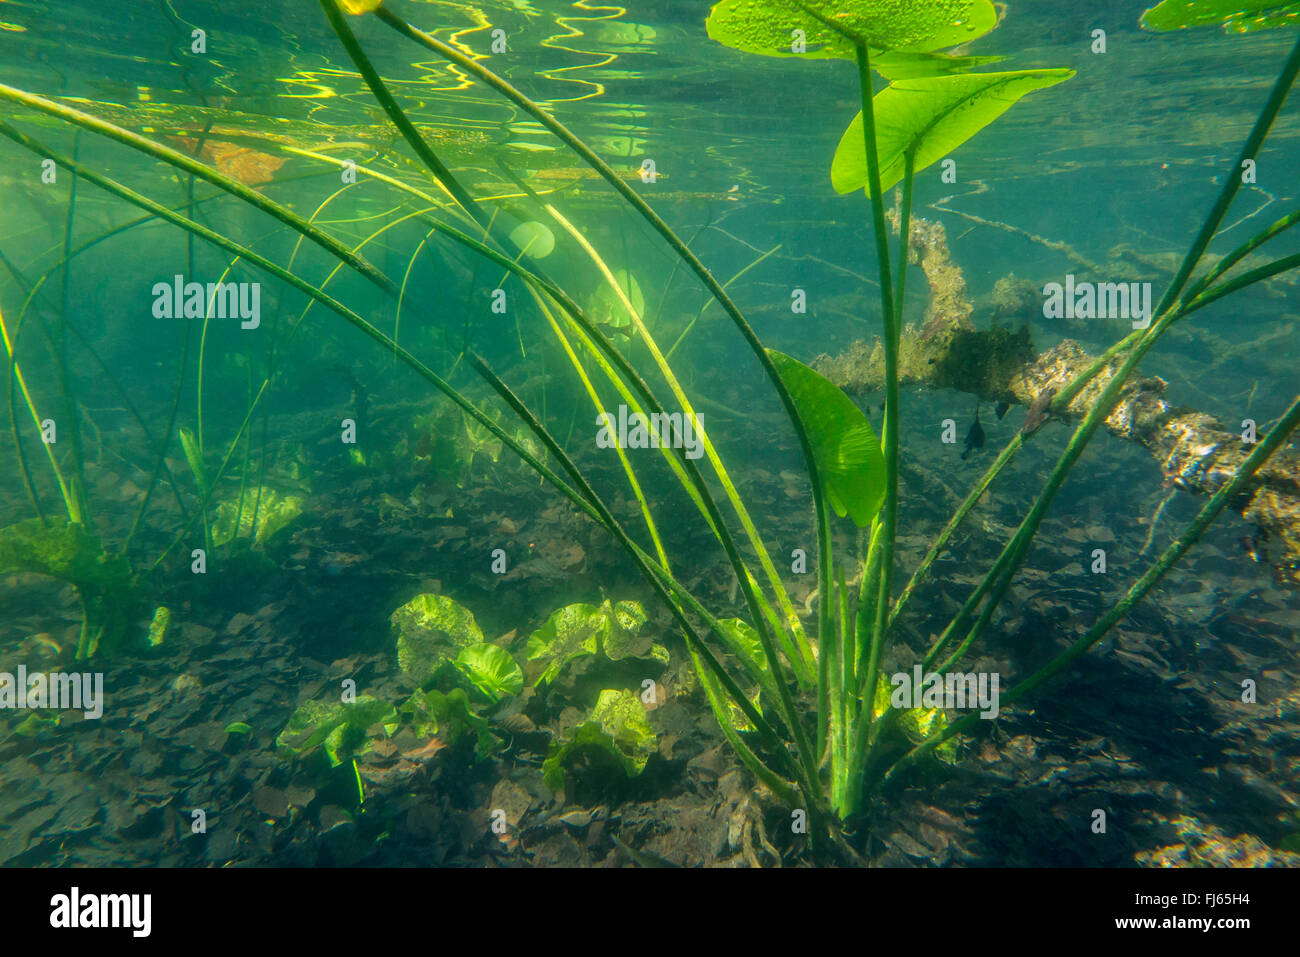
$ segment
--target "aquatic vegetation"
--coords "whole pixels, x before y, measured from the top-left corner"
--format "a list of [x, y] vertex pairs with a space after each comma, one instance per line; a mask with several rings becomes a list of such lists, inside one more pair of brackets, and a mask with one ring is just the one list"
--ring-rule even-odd
[[480, 643], [463, 648], [455, 659], [455, 665], [483, 695], [490, 704], [495, 704], [505, 697], [519, 694], [523, 688], [523, 672], [505, 649], [491, 643]]
[[445, 595], [418, 595], [391, 615], [391, 622], [396, 635], [397, 660], [400, 668], [422, 686], [432, 680], [446, 664], [457, 660], [462, 651], [483, 644], [483, 635], [470, 611]]
[[1173, 30], [1206, 25], [1222, 25], [1226, 32], [1242, 33], [1283, 26], [1300, 22], [1300, 4], [1283, 2], [1276, 0], [1201, 0], [1191, 3], [1174, 0], [1163, 0], [1143, 14], [1142, 25], [1155, 30]]
[[296, 710], [285, 728], [276, 738], [276, 747], [283, 753], [298, 758], [309, 756], [319, 747], [333, 769], [363, 753], [371, 746], [370, 729], [378, 725], [390, 734], [397, 728], [397, 714], [392, 705], [366, 695], [358, 695], [354, 701], [329, 703], [316, 701], [307, 701]]
[[[338, 317], [449, 401], [447, 416], [423, 423], [435, 438], [449, 437], [448, 474], [459, 486], [475, 481], [475, 460], [494, 462], [508, 449], [578, 512], [609, 533], [673, 622], [720, 730], [737, 757], [776, 800], [809, 818], [813, 856], [858, 862], [879, 800], [893, 782], [931, 759], [955, 760], [957, 736], [973, 730], [979, 714], [949, 720], [938, 706], [893, 700], [883, 668], [900, 649], [894, 624], [964, 518], [1044, 421], [1075, 408], [1078, 424], [1025, 515], [982, 579], [915, 666], [918, 673], [953, 680], [989, 628], [1064, 482], [1094, 436], [1128, 400], [1141, 362], [1172, 326], [1221, 298], [1300, 265], [1300, 257], [1286, 256], [1226, 279], [1229, 270], [1282, 229], [1262, 232], [1192, 280], [1242, 183], [1235, 165], [1150, 322], [1034, 397], [1036, 418], [997, 457], [899, 592], [897, 561], [901, 386], [920, 364], [939, 368], [943, 383], [1000, 400], [1007, 374], [1033, 356], [1023, 332], [972, 330], [955, 275], [934, 235], [917, 254], [940, 304], [911, 338], [902, 331], [908, 263], [913, 259], [912, 193], [916, 173], [981, 133], [1022, 97], [1069, 80], [1070, 70], [972, 72], [990, 59], [943, 54], [994, 29], [998, 12], [988, 0], [860, 1], [843, 5], [817, 0], [722, 0], [708, 16], [709, 36], [744, 53], [853, 60], [862, 107], [826, 164], [831, 186], [869, 200], [883, 329], [875, 375], [885, 398], [880, 429], [827, 375], [763, 344], [722, 283], [629, 183], [563, 123], [479, 60], [411, 24], [387, 6], [364, 0], [320, 0], [325, 18], [379, 106], [438, 187], [436, 196], [393, 181], [387, 185], [422, 204], [415, 217], [440, 241], [514, 281], [595, 413], [613, 396], [636, 415], [692, 421], [703, 460], [672, 440], [654, 445], [693, 513], [670, 513], [643, 489], [644, 469], [617, 449], [628, 507], [616, 509], [585, 449], [557, 436], [544, 403], [527, 402], [467, 341], [452, 369], [435, 370], [292, 260], [286, 264], [199, 220], [190, 208], [165, 206], [1, 121], [0, 133], [92, 185], [259, 271]], [[708, 290], [759, 367], [798, 441], [817, 545], [805, 558], [817, 577], [815, 613], [801, 614], [731, 473], [645, 314], [645, 297], [628, 264], [616, 270], [552, 201], [538, 204], [553, 228], [494, 229], [491, 200], [478, 200], [412, 123], [350, 26], [346, 14], [366, 15], [490, 89], [557, 138], [596, 173]], [[486, 641], [471, 612], [447, 596], [424, 594], [392, 614], [398, 664], [419, 689], [398, 708], [372, 698], [341, 705], [303, 704], [277, 742], [288, 755], [302, 757], [320, 748], [335, 769], [369, 748], [374, 728], [407, 724], [488, 757], [501, 745], [486, 714], [525, 692], [522, 669], [506, 648]], [[404, 291], [354, 246], [212, 164], [61, 102], [0, 84], [0, 99], [140, 152], [266, 216], [399, 305]], [[1246, 491], [1300, 422], [1300, 399], [1259, 441], [1236, 456], [1197, 515], [1091, 629], [1001, 696], [1001, 709], [1016, 705], [1097, 645], [1161, 580], [1230, 502]], [[566, 669], [641, 654], [665, 662], [642, 628], [648, 616], [634, 601], [561, 607], [528, 640], [536, 690], [553, 687]], [[554, 740], [542, 771], [549, 787], [562, 791], [579, 755], [603, 754], [630, 778], [642, 774], [657, 746], [641, 697], [627, 688], [602, 687], [584, 722]], [[199, 494], [177, 542], [201, 525], [207, 543], [241, 532], [258, 541], [273, 520], [222, 511], [213, 495], [242, 441], [248, 459], [251, 425], [262, 393], [251, 388], [247, 414], [220, 462], [204, 448], [201, 423], [177, 432]], [[725, 556], [747, 616], [721, 619], [687, 583], [662, 528], [690, 522]], [[547, 234], [594, 269], [601, 291], [579, 298], [541, 270]], [[1256, 157], [1300, 69], [1297, 43], [1240, 154]], [[51, 457], [72, 528], [80, 528], [81, 498]], [[894, 231], [889, 229], [884, 192], [902, 186]], [[452, 372], [476, 374], [479, 394], [454, 384]], [[1289, 12], [1271, 4], [1264, 16], [1284, 23]], [[1179, 26], [1193, 21], [1156, 16], [1152, 24]], [[159, 463], [175, 429], [173, 420], [160, 443]], [[1210, 21], [1242, 22], [1237, 8]], [[891, 82], [876, 93], [876, 72]], [[19, 368], [9, 345], [11, 378]]]
[[647, 620], [644, 611], [636, 601], [621, 601], [614, 605], [607, 600], [600, 606], [579, 603], [566, 606], [553, 612], [541, 627], [528, 638], [526, 658], [541, 669], [534, 682], [540, 687], [554, 681], [564, 669], [579, 657], [602, 655], [616, 662], [631, 653], [632, 642]]
[[476, 711], [463, 688], [454, 688], [446, 693], [437, 689], [416, 692], [399, 707], [399, 713], [421, 737], [437, 736], [442, 743], [454, 751], [462, 750], [469, 753], [474, 761], [485, 761], [501, 747], [501, 741], [490, 729], [489, 722]]
[[69, 582], [75, 586], [82, 608], [82, 626], [77, 648], [77, 659], [84, 659], [102, 650], [112, 650], [125, 640], [130, 617], [138, 600], [135, 584], [129, 564], [124, 557], [106, 552], [99, 538], [79, 523], [47, 524], [35, 518], [0, 529], [0, 573], [29, 572]]
[[587, 719], [562, 740], [554, 739], [542, 769], [546, 785], [558, 793], [564, 792], [564, 773], [579, 754], [588, 755], [594, 750], [610, 757], [630, 778], [638, 776], [644, 769], [650, 757], [657, 752], [657, 736], [647, 721], [645, 709], [639, 696], [631, 691], [607, 689], [601, 692]]
[[218, 504], [212, 519], [211, 536], [212, 543], [217, 546], [226, 545], [241, 537], [257, 545], [265, 545], [290, 526], [303, 513], [304, 503], [302, 496], [282, 492], [273, 488], [263, 487], [247, 494], [247, 500], [223, 501]]

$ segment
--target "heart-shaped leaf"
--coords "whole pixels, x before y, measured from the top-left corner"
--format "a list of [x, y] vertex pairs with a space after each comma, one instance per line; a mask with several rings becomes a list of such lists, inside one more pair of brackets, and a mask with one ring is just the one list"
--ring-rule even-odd
[[[1035, 70], [920, 78], [896, 82], [877, 94], [873, 101], [882, 190], [888, 190], [904, 177], [906, 152], [914, 154], [914, 170], [918, 172], [946, 156], [994, 121], [1026, 94], [1061, 82], [1075, 75], [1070, 69], [1041, 69]], [[832, 163], [832, 185], [843, 194], [867, 188], [867, 169], [862, 116], [860, 112], [842, 137]]]
[[967, 43], [991, 31], [998, 23], [997, 11], [989, 0], [782, 0], [722, 0], [713, 7], [705, 24], [709, 36], [719, 43], [746, 52], [772, 56], [855, 59], [855, 43], [843, 34], [863, 40], [871, 49], [928, 52]]
[[808, 437], [825, 492], [834, 511], [841, 517], [848, 515], [859, 527], [868, 527], [879, 511], [885, 496], [885, 467], [879, 441], [862, 411], [831, 381], [793, 358], [770, 349], [769, 354], [794, 403], [801, 423]]

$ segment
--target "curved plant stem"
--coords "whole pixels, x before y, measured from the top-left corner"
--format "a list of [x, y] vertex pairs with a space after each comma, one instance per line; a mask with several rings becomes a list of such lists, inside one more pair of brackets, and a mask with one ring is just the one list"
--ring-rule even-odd
[[[1026, 436], [1018, 432], [990, 466], [938, 535], [893, 606], [890, 616], [891, 623], [896, 620], [953, 534], [985, 492], [1023, 445]], [[1051, 408], [1054, 413], [1063, 413], [1083, 388], [1105, 368], [1115, 356], [1125, 351], [1141, 338], [1142, 332], [1133, 332], [1107, 350], [1080, 373], [1053, 398]], [[972, 596], [965, 613], [969, 613], [984, 592]]]
[[[697, 436], [716, 477], [733, 508], [778, 598], [783, 592], [782, 584], [760, 535], [702, 422], [698, 420], [689, 398], [622, 286], [582, 233], [552, 205], [547, 204], [546, 211], [593, 260], [605, 281], [622, 304], [639, 336], [682, 411], [682, 415], [694, 422]], [[796, 676], [806, 677], [811, 670], [812, 656], [806, 645], [791, 646], [787, 640], [785, 650]], [[746, 576], [739, 575], [741, 587], [745, 589], [751, 612], [761, 636], [768, 630]], [[774, 674], [781, 674], [779, 661], [773, 661]]]
[[[396, 293], [396, 286], [375, 267], [363, 258], [356, 255], [336, 239], [313, 227], [296, 214], [257, 191], [184, 154], [98, 118], [47, 99], [0, 83], [0, 99], [20, 104], [61, 120], [76, 127], [94, 132], [196, 176], [266, 213], [317, 244], [387, 292]], [[158, 211], [155, 215], [165, 219], [161, 212], [172, 212], [158, 203]]]
[[1196, 298], [1216, 280], [1258, 247], [1300, 222], [1300, 210], [1296, 210], [1271, 225], [1245, 242], [1227, 255], [1185, 292], [1180, 301], [1184, 305]]
[[487, 224], [482, 212], [468, 192], [434, 153], [396, 102], [358, 42], [336, 0], [319, 0], [320, 5], [336, 35], [374, 96], [407, 143], [432, 173], [439, 186], [451, 196], [467, 214], [486, 230]]
[[673, 613], [690, 646], [708, 666], [709, 672], [718, 680], [764, 738], [798, 770], [804, 796], [810, 805], [810, 816], [817, 817], [820, 812], [819, 802], [820, 788], [806, 758], [801, 755], [800, 762], [790, 762], [788, 754], [769, 727], [698, 635], [659, 577], [665, 570], [655, 571], [653, 564], [645, 560], [644, 554], [626, 534], [564, 451], [528, 409], [476, 354], [470, 353], [469, 358], [472, 365], [516, 414], [546, 446], [600, 516], [601, 522], [633, 557], [643, 575]]
[[[60, 415], [64, 423], [63, 430], [71, 437], [72, 483], [71, 492], [75, 500], [79, 523], [87, 523], [90, 518], [88, 501], [85, 494], [84, 459], [80, 418], [76, 398], [72, 388], [72, 378], [68, 363], [67, 328], [71, 308], [70, 257], [77, 203], [78, 179], [74, 176], [70, 185], [62, 251], [62, 268], [60, 272], [60, 303], [57, 342], [57, 378], [59, 389]], [[77, 131], [72, 142], [74, 159], [80, 152], [81, 131]]]
[[[701, 319], [708, 306], [714, 299], [708, 298], [704, 303], [693, 319], [687, 325], [665, 354], [665, 358], [669, 360]], [[781, 249], [783, 245], [779, 244], [763, 253], [735, 274], [721, 286], [724, 290], [728, 288], [749, 272]], [[680, 263], [679, 259], [673, 263], [675, 269]]]
[[[1012, 704], [1058, 674], [1105, 637], [1145, 596], [1194, 545], [1238, 493], [1242, 492], [1258, 470], [1300, 424], [1300, 398], [1297, 398], [1279, 422], [1251, 452], [1232, 479], [1221, 487], [1174, 542], [1167, 548], [1152, 566], [1113, 608], [1088, 631], [1046, 665], [1001, 696], [1000, 703], [1002, 707]], [[971, 730], [981, 719], [973, 713], [955, 721], [942, 732], [913, 749], [893, 766], [884, 779], [886, 783], [893, 780], [919, 759], [956, 735]]]
[[1219, 285], [1206, 290], [1187, 303], [1182, 309], [1183, 316], [1198, 310], [1217, 300], [1248, 286], [1300, 266], [1300, 254], [1294, 254], [1245, 273]]
[[[376, 17], [402, 35], [449, 60], [514, 103], [555, 135], [589, 165], [657, 231], [678, 257], [688, 265], [728, 315], [759, 362], [777, 394], [795, 431], [810, 479], [815, 515], [824, 514], [823, 487], [810, 442], [790, 395], [762, 344], [739, 309], [705, 266], [657, 213], [606, 163], [570, 130], [505, 80], [459, 50], [416, 28], [382, 5], [373, 13]], [[780, 607], [788, 626], [801, 642], [805, 641], [802, 624], [792, 605], [783, 600]], [[820, 594], [829, 595], [831, 578], [828, 563], [822, 562], [819, 568]], [[829, 615], [823, 615], [824, 624], [829, 622]]]
[[1297, 40], [1284, 64], [1265, 104], [1243, 146], [1237, 161], [1226, 172], [1223, 186], [1217, 199], [1158, 307], [1154, 311], [1154, 316], [1160, 316], [1172, 308], [1187, 281], [1218, 229], [1242, 183], [1242, 171], [1247, 161], [1255, 160], [1300, 71], [1300, 40]]

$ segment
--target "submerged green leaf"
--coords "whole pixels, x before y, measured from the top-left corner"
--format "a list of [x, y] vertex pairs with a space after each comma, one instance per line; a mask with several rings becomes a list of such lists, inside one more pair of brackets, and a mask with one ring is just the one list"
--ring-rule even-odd
[[713, 7], [705, 25], [711, 39], [737, 50], [764, 55], [854, 59], [854, 43], [824, 21], [877, 49], [927, 52], [964, 44], [988, 33], [998, 24], [997, 10], [989, 0], [802, 0], [722, 0]]
[[217, 508], [212, 521], [211, 536], [214, 545], [222, 546], [237, 538], [250, 540], [259, 545], [264, 545], [296, 520], [304, 511], [304, 500], [300, 496], [283, 493], [275, 489], [263, 487], [259, 498], [256, 489], [245, 492], [242, 504], [237, 500], [224, 501]]
[[546, 258], [554, 251], [556, 244], [554, 235], [550, 229], [542, 223], [535, 221], [526, 221], [515, 227], [509, 235], [511, 242], [522, 252], [536, 260]]
[[599, 606], [577, 603], [566, 606], [552, 613], [541, 627], [530, 636], [527, 645], [527, 661], [542, 661], [544, 669], [536, 682], [538, 687], [554, 681], [567, 664], [577, 658], [603, 651], [612, 660], [619, 660], [629, 654], [631, 643], [647, 620], [645, 612], [638, 602], [624, 601], [613, 604], [607, 600]]
[[[946, 715], [941, 708], [914, 707], [900, 710], [898, 728], [912, 745], [922, 744], [929, 738], [942, 733], [948, 726]], [[891, 702], [892, 692], [891, 684], [882, 671], [878, 677], [872, 713], [878, 718], [893, 706]], [[935, 749], [934, 756], [945, 764], [956, 764], [959, 744], [955, 738], [947, 741]]]
[[1140, 22], [1142, 27], [1159, 32], [1199, 26], [1222, 24], [1227, 32], [1243, 33], [1300, 23], [1300, 3], [1274, 0], [1164, 0], [1156, 6], [1145, 11]]
[[490, 730], [488, 722], [474, 711], [464, 690], [459, 687], [446, 694], [436, 690], [425, 693], [418, 692], [403, 707], [403, 711], [410, 711], [420, 717], [426, 727], [431, 725], [448, 746], [456, 747], [473, 739], [475, 761], [482, 761], [489, 757], [502, 743]]
[[860, 527], [868, 527], [880, 509], [885, 497], [885, 466], [879, 440], [862, 411], [830, 380], [789, 356], [769, 348], [768, 352], [790, 394], [810, 444], [829, 503], [839, 517], [847, 515]]
[[130, 577], [130, 566], [124, 557], [106, 553], [98, 536], [93, 534], [83, 525], [70, 523], [46, 526], [39, 518], [33, 518], [0, 529], [0, 575], [15, 572], [32, 572], [81, 585], [107, 589], [125, 587]]
[[170, 627], [171, 619], [170, 609], [165, 606], [160, 606], [156, 608], [148, 630], [147, 641], [150, 647], [160, 647], [165, 641]]
[[179, 431], [179, 437], [184, 455], [193, 474], [200, 494], [206, 497], [208, 490], [208, 478], [198, 443], [190, 429], [182, 428]]
[[470, 611], [452, 599], [442, 595], [425, 594], [416, 597], [393, 613], [390, 620], [397, 635], [397, 654], [399, 666], [419, 684], [425, 684], [445, 661], [455, 660], [461, 649], [484, 642], [483, 636]]
[[891, 81], [963, 73], [974, 67], [1002, 61], [1004, 57], [995, 55], [979, 56], [954, 56], [936, 52], [924, 53], [891, 52], [873, 53], [870, 59], [871, 68]]
[[[875, 96], [873, 105], [882, 192], [897, 184], [904, 176], [906, 154], [913, 153], [915, 173], [945, 157], [999, 117], [1027, 93], [1057, 84], [1075, 75], [1073, 70], [1062, 68], [918, 78], [895, 82]], [[842, 194], [869, 188], [862, 115], [860, 111], [841, 138], [832, 162], [831, 180], [835, 189]]]
[[624, 771], [629, 778], [639, 775], [644, 769], [649, 757], [658, 750], [657, 737], [646, 719], [644, 708], [639, 697], [632, 691], [607, 689], [602, 692], [588, 719], [564, 742], [553, 741], [550, 753], [542, 768], [545, 784], [553, 791], [562, 792], [567, 759], [578, 750], [594, 749], [610, 756]]
[[480, 643], [462, 649], [455, 662], [456, 666], [493, 704], [508, 696], [518, 695], [523, 690], [523, 675], [521, 669], [505, 649], [490, 643]]
[[392, 705], [367, 695], [360, 695], [352, 702], [305, 701], [294, 713], [285, 728], [276, 739], [277, 749], [287, 755], [300, 757], [308, 755], [317, 747], [323, 747], [332, 767], [336, 766], [370, 749], [369, 728], [381, 723], [386, 733], [391, 734], [396, 730], [398, 722], [396, 711]]

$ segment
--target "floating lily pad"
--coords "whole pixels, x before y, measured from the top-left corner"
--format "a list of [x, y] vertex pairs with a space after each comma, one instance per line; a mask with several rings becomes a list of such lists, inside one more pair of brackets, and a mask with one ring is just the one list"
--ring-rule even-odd
[[482, 643], [483, 635], [470, 611], [452, 599], [442, 595], [425, 594], [416, 597], [393, 613], [390, 620], [397, 635], [397, 657], [400, 668], [421, 685], [428, 682], [445, 662], [455, 660], [462, 649]]
[[1143, 13], [1140, 23], [1144, 28], [1157, 31], [1167, 31], [1192, 27], [1222, 24], [1227, 32], [1242, 33], [1291, 25], [1300, 24], [1300, 3], [1271, 0], [1166, 0]]
[[[803, 0], [724, 0], [714, 5], [705, 24], [709, 36], [717, 42], [741, 51], [772, 56], [855, 59], [855, 43], [838, 30], [860, 39], [873, 49], [927, 52], [965, 44], [991, 31], [997, 25], [997, 11], [989, 0]], [[804, 43], [804, 53], [796, 52], [796, 40]]]
[[643, 771], [650, 756], [657, 752], [657, 736], [646, 719], [644, 708], [638, 695], [631, 691], [606, 689], [602, 692], [587, 721], [574, 730], [564, 742], [553, 741], [550, 753], [542, 767], [544, 782], [554, 792], [563, 791], [566, 764], [576, 752], [586, 749], [595, 749], [608, 755], [623, 769], [628, 778], [636, 777]]

